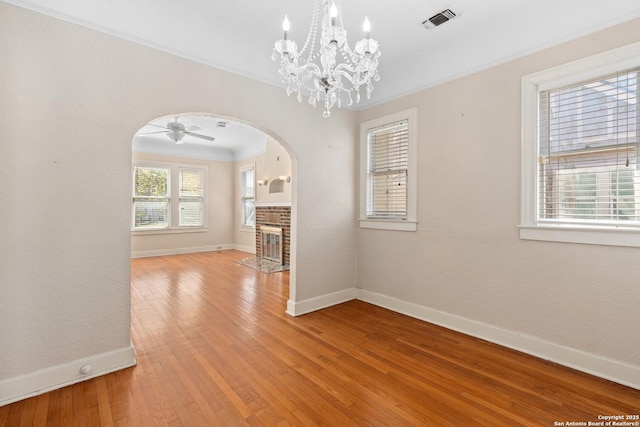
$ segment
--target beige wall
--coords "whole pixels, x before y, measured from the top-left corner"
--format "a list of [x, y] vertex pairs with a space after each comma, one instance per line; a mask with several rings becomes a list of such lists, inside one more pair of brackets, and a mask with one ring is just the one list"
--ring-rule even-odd
[[[352, 289], [355, 284], [355, 245], [356, 189], [354, 180], [355, 148], [355, 112], [334, 110], [329, 126], [320, 110], [301, 104], [277, 88], [0, 2], [0, 116], [0, 207], [0, 295], [0, 404], [37, 391], [83, 379], [78, 372], [84, 362], [94, 365], [93, 376], [134, 363], [130, 340], [130, 193], [131, 143], [134, 133], [151, 119], [177, 113], [206, 113], [252, 123], [284, 145], [291, 156], [294, 179], [292, 183], [293, 232], [290, 311], [295, 312], [299, 301]], [[327, 176], [324, 164], [335, 164], [337, 172]], [[326, 242], [327, 235], [341, 237]]]
[[635, 378], [618, 378], [640, 386], [640, 343], [638, 307], [640, 301], [639, 250], [634, 248], [524, 241], [519, 239], [520, 201], [520, 93], [522, 76], [539, 70], [640, 40], [640, 21], [636, 20], [490, 69], [431, 88], [361, 112], [358, 117], [361, 122], [413, 107], [418, 107], [419, 159], [418, 172], [418, 231], [414, 233], [367, 230], [361, 229], [358, 234], [358, 286], [369, 296], [400, 306], [405, 302], [413, 303], [434, 319], [441, 318], [450, 325], [461, 324], [478, 331], [488, 330], [490, 338], [501, 342], [501, 335], [508, 336], [514, 345], [535, 353], [537, 346], [582, 357], [584, 352], [601, 358], [605, 362], [609, 358], [634, 372]]
[[133, 162], [168, 163], [183, 165], [194, 165], [206, 168], [207, 178], [206, 186], [207, 196], [207, 231], [163, 234], [150, 234], [146, 232], [132, 232], [131, 241], [131, 251], [133, 257], [162, 255], [207, 250], [215, 250], [220, 246], [225, 249], [234, 247], [233, 220], [234, 216], [233, 171], [233, 163], [208, 160], [200, 160], [178, 157], [171, 157], [141, 153], [133, 153]]

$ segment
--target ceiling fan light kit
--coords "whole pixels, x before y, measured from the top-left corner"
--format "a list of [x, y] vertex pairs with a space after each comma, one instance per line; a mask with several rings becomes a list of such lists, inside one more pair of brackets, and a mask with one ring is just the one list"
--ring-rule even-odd
[[[377, 70], [378, 60], [381, 54], [376, 40], [370, 38], [370, 21], [365, 17], [363, 28], [365, 38], [357, 42], [353, 51], [349, 45], [341, 11], [340, 0], [315, 0], [310, 29], [303, 48], [299, 50], [295, 41], [287, 39], [291, 24], [286, 15], [283, 24], [284, 35], [282, 40], [275, 41], [272, 58], [275, 62], [280, 57], [280, 73], [282, 80], [286, 85], [287, 94], [297, 93], [297, 100], [301, 102], [303, 92], [309, 94], [309, 103], [315, 107], [318, 102], [324, 102], [323, 117], [330, 118], [330, 109], [336, 105], [340, 108], [345, 96], [347, 107], [360, 100], [360, 87], [365, 86], [368, 99], [373, 91], [373, 81], [378, 81], [380, 77]], [[320, 31], [318, 51], [314, 52], [318, 27]], [[344, 61], [338, 62], [338, 52]]]

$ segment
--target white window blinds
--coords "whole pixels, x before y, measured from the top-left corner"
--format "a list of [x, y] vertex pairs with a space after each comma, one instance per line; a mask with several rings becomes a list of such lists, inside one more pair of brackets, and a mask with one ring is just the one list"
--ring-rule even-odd
[[179, 226], [184, 227], [199, 227], [204, 225], [204, 174], [202, 169], [197, 169], [179, 168]]
[[408, 119], [369, 129], [367, 137], [367, 201], [366, 212], [367, 218], [394, 219], [407, 219], [407, 192], [409, 133]]
[[640, 178], [637, 167], [638, 135], [638, 68], [559, 89], [540, 92], [539, 99], [538, 183], [538, 221], [578, 223], [582, 224], [640, 226], [638, 210], [640, 206]]

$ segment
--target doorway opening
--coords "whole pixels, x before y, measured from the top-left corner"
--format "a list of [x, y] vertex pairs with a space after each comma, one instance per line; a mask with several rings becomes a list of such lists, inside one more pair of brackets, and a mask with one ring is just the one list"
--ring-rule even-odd
[[[276, 266], [260, 271], [275, 272], [295, 269], [291, 248], [295, 246], [295, 233], [291, 226], [295, 210], [293, 185], [295, 174], [290, 147], [269, 131], [240, 119], [205, 113], [180, 113], [153, 119], [137, 131], [132, 142], [132, 219], [131, 258], [215, 251], [235, 250], [247, 253], [247, 259], [254, 259], [256, 264], [271, 262]], [[266, 238], [267, 246], [263, 246], [263, 229], [280, 228], [279, 238], [272, 234]], [[145, 212], [152, 212], [155, 217], [163, 217], [163, 222], [143, 221]], [[156, 180], [136, 180], [139, 175], [149, 169]], [[294, 294], [295, 274], [290, 274], [289, 295]], [[135, 224], [145, 224], [145, 229], [137, 228]], [[278, 214], [288, 210], [288, 216]]]

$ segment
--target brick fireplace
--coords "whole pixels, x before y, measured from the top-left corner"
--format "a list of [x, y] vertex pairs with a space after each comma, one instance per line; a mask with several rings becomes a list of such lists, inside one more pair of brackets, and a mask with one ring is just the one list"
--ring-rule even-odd
[[283, 254], [283, 265], [290, 265], [290, 246], [291, 224], [291, 207], [287, 206], [256, 206], [255, 215], [256, 213], [256, 234], [255, 238], [256, 250], [256, 256], [262, 259], [262, 234], [261, 227], [264, 226], [270, 229], [277, 228], [281, 228], [283, 237], [282, 240], [283, 246], [282, 250]]

